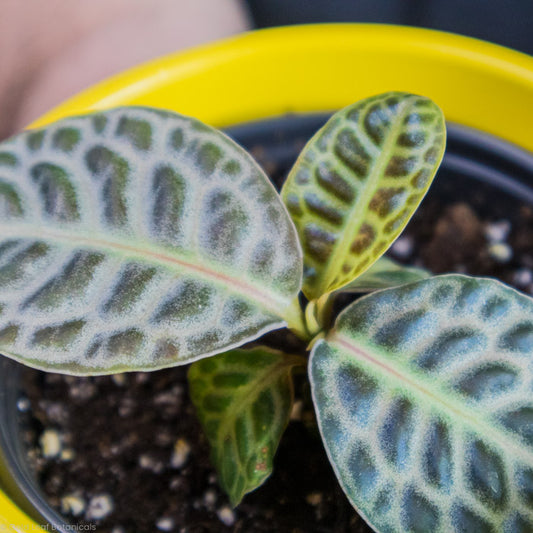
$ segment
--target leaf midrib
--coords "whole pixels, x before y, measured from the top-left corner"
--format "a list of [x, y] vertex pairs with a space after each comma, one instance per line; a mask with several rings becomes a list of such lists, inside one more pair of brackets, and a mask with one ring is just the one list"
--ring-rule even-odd
[[[238, 398], [234, 398], [227, 416], [222, 417], [217, 433], [217, 450], [221, 450], [224, 448], [219, 444], [224, 442], [225, 436], [233, 433], [236, 419], [252, 404], [254, 403], [262, 392], [268, 388], [284, 374], [290, 372], [293, 367], [301, 364], [305, 364], [305, 359], [297, 356], [290, 356], [286, 355], [283, 359], [268, 369], [268, 371], [263, 373], [255, 373], [255, 379], [243, 387], [239, 388]], [[235, 456], [239, 462], [239, 454], [237, 450], [236, 438], [232, 437], [233, 449]], [[238, 496], [239, 501], [249, 488], [248, 484]], [[245, 473], [243, 475], [248, 483], [249, 476]], [[291, 387], [292, 387], [292, 381], [288, 380]], [[270, 472], [265, 472], [266, 477]], [[218, 453], [219, 459], [223, 459]], [[243, 397], [247, 401], [242, 401]], [[253, 352], [249, 355], [253, 356]]]
[[527, 464], [533, 464], [533, 452], [522, 446], [516, 444], [520, 442], [518, 436], [511, 437], [503, 431], [498, 431], [491, 425], [484, 422], [484, 418], [479, 411], [475, 411], [465, 406], [464, 402], [455, 400], [452, 393], [448, 395], [452, 401], [447, 401], [438, 393], [442, 392], [440, 386], [435, 394], [431, 389], [436, 390], [435, 384], [429, 384], [418, 376], [409, 375], [405, 368], [394, 364], [375, 353], [371, 353], [354, 345], [352, 339], [336, 331], [331, 334], [327, 340], [331, 344], [340, 346], [354, 356], [357, 360], [365, 362], [380, 373], [385, 374], [399, 382], [402, 388], [413, 391], [437, 410], [445, 413], [448, 418], [457, 418], [461, 420], [462, 424], [479, 435], [484, 439], [490, 440], [507, 455], [511, 452]]
[[281, 376], [285, 373], [290, 371], [294, 366], [305, 364], [305, 359], [297, 356], [286, 356], [281, 360], [267, 370], [268, 372], [260, 373], [255, 372], [255, 377], [251, 382], [239, 389], [239, 400], [245, 397], [246, 401], [240, 401], [234, 400], [228, 412], [228, 416], [224, 417], [227, 421], [220, 424], [219, 434], [228, 433], [228, 426], [232, 425], [238, 416], [250, 405], [255, 402], [261, 393], [269, 387]]
[[189, 271], [201, 278], [222, 286], [231, 288], [238, 294], [243, 295], [255, 303], [259, 303], [268, 311], [282, 318], [284, 313], [290, 302], [290, 298], [285, 299], [277, 298], [272, 294], [259, 290], [257, 286], [232, 276], [222, 268], [216, 270], [202, 258], [203, 264], [196, 263], [189, 259], [177, 257], [163, 248], [156, 247], [144, 242], [143, 247], [116, 240], [111, 240], [105, 235], [100, 235], [96, 232], [90, 237], [80, 232], [75, 234], [58, 228], [53, 231], [49, 231], [29, 225], [11, 224], [0, 224], [0, 241], [7, 238], [12, 239], [32, 239], [45, 242], [56, 242], [73, 249], [82, 248], [88, 248], [100, 251], [105, 250], [116, 256], [135, 258], [145, 261], [150, 260], [171, 270], [179, 266], [181, 270]]
[[[402, 129], [403, 120], [407, 115], [411, 105], [411, 97], [399, 102], [400, 110], [386, 136], [382, 148], [377, 152], [368, 174], [368, 179], [367, 186], [363, 187], [363, 194], [361, 194], [346, 215], [348, 222], [344, 227], [340, 241], [335, 247], [330, 257], [323, 275], [321, 284], [319, 288], [320, 294], [334, 289], [336, 287], [330, 287], [331, 280], [334, 276], [332, 269], [341, 267], [343, 262], [339, 261], [346, 255], [346, 249], [350, 247], [353, 240], [355, 230], [361, 226], [367, 217], [367, 212], [364, 208], [369, 202], [374, 195], [380, 183], [380, 178], [384, 170], [389, 163], [390, 156], [380, 158], [380, 154], [387, 154], [396, 143], [397, 138]], [[370, 262], [366, 270], [374, 263]], [[331, 142], [335, 142], [334, 138]]]

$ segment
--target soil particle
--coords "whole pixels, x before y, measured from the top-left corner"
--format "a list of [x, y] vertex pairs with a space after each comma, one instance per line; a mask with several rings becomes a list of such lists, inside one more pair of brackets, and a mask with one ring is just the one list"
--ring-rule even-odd
[[322, 501], [322, 494], [320, 493], [314, 492], [307, 495], [306, 500], [310, 505], [315, 506], [319, 505]]
[[455, 265], [460, 265], [460, 270], [464, 270], [465, 263], [482, 262], [487, 253], [484, 249], [485, 239], [483, 226], [471, 207], [463, 203], [458, 203], [447, 208], [435, 226], [433, 235], [422, 252], [422, 258], [426, 266], [433, 272], [441, 272], [452, 271]]
[[217, 499], [217, 495], [215, 491], [211, 489], [210, 489], [205, 492], [204, 497], [204, 503], [207, 508], [212, 509], [216, 503]]
[[165, 467], [163, 462], [156, 459], [149, 454], [143, 454], [139, 456], [139, 466], [143, 469], [148, 470], [155, 474], [159, 474], [162, 473]]
[[513, 283], [517, 285], [520, 288], [526, 288], [533, 283], [533, 270], [526, 268], [523, 268], [516, 270], [513, 279]]
[[18, 399], [17, 404], [17, 408], [19, 412], [24, 413], [31, 409], [31, 403], [27, 397], [22, 396]]

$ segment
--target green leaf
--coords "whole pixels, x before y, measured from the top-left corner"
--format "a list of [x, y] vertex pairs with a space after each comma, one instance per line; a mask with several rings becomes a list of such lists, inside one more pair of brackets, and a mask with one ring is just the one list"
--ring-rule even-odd
[[42, 130], [26, 132], [0, 145], [0, 352], [34, 367], [76, 374], [101, 374], [127, 370], [147, 370], [182, 364], [232, 348], [285, 324], [301, 285], [301, 254], [295, 229], [278, 195], [260, 168], [244, 151], [224, 135], [192, 119], [168, 112], [144, 108], [120, 108], [97, 114], [63, 120]]
[[355, 302], [339, 316], [334, 330], [314, 347], [310, 364], [312, 390], [322, 436], [338, 479], [353, 505], [377, 531], [400, 532], [520, 532], [533, 530], [533, 300], [496, 281], [456, 275], [446, 275], [371, 294]]
[[272, 470], [272, 462], [282, 434], [288, 423], [293, 400], [293, 388], [291, 376], [292, 367], [306, 363], [303, 358], [261, 348], [246, 350], [236, 350], [194, 363], [189, 370], [189, 378], [191, 397], [210, 444], [212, 460], [219, 473], [219, 482], [229, 496], [233, 505], [237, 505], [245, 494], [260, 486], [269, 476]]
[[282, 197], [296, 225], [304, 251], [304, 293], [311, 301], [350, 282], [372, 265], [387, 249], [397, 237], [415, 211], [429, 187], [442, 158], [445, 146], [445, 123], [440, 109], [427, 98], [404, 93], [392, 92], [366, 99], [336, 113], [327, 123], [307, 144], [290, 173], [282, 191]]
[[345, 292], [370, 292], [376, 290], [394, 287], [428, 278], [432, 274], [423, 268], [407, 267], [387, 257], [384, 256], [379, 259], [366, 271], [351, 282], [338, 290]]

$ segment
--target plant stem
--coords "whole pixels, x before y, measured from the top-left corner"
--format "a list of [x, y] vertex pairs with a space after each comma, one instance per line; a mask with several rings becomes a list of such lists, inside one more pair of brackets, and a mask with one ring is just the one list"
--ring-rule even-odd
[[316, 319], [320, 325], [321, 329], [325, 330], [329, 329], [335, 294], [334, 292], [330, 292], [321, 296], [316, 302]]
[[317, 300], [311, 300], [308, 304], [305, 310], [305, 315], [306, 325], [311, 338], [315, 337], [321, 330], [322, 328], [321, 324], [317, 321]]
[[311, 340], [313, 336], [307, 328], [305, 317], [300, 305], [298, 297], [296, 297], [291, 304], [285, 313], [284, 318], [287, 323], [288, 328], [301, 339], [307, 342]]

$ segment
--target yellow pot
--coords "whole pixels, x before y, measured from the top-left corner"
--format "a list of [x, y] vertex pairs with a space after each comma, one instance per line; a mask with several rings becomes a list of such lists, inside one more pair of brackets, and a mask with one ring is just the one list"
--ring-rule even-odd
[[[407, 91], [429, 96], [441, 106], [448, 120], [482, 130], [533, 151], [531, 128], [533, 121], [533, 58], [504, 48], [468, 38], [427, 30], [376, 25], [343, 24], [290, 27], [258, 31], [159, 59], [118, 75], [89, 89], [58, 106], [30, 126], [36, 127], [66, 116], [121, 105], [143, 105], [166, 108], [193, 116], [218, 127], [289, 113], [333, 110], [372, 94], [393, 90]], [[37, 526], [4, 494], [0, 492], [0, 530], [11, 533], [37, 530]]]

